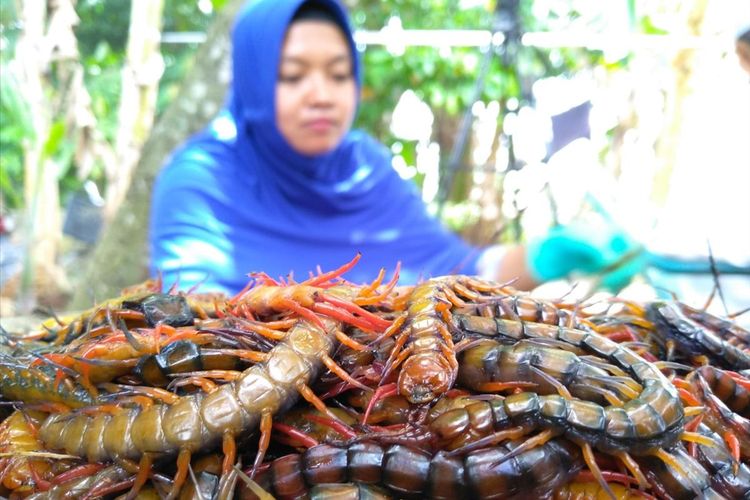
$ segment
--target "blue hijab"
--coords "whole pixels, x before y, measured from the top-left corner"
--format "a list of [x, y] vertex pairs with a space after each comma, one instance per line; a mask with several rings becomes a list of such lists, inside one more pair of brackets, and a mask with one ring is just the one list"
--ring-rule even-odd
[[[151, 272], [162, 272], [167, 287], [176, 281], [183, 290], [200, 283], [200, 290], [219, 290], [234, 293], [246, 285], [248, 272], [263, 271], [275, 278], [291, 275], [300, 281], [319, 268], [329, 271], [351, 260], [360, 251], [361, 261], [344, 277], [359, 284], [374, 279], [382, 267], [391, 272], [401, 260], [401, 284], [413, 283], [421, 278], [452, 273], [475, 274], [478, 251], [444, 228], [437, 220], [428, 214], [412, 183], [401, 179], [391, 166], [390, 152], [362, 131], [350, 131], [332, 152], [310, 157], [293, 150], [275, 124], [275, 88], [281, 49], [290, 20], [305, 0], [259, 0], [250, 2], [238, 16], [232, 35], [234, 77], [227, 105], [207, 128], [178, 149], [158, 176], [153, 197], [150, 230]], [[346, 13], [337, 0], [316, 0], [334, 15], [350, 44], [356, 81], [361, 86], [361, 67]]]

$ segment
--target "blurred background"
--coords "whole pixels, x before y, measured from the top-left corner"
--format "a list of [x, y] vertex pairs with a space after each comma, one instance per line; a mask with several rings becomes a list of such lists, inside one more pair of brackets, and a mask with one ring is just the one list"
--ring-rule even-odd
[[[394, 169], [418, 186], [426, 203], [448, 226], [479, 245], [525, 241], [575, 217], [614, 220], [644, 245], [648, 267], [623, 295], [641, 299], [673, 296], [700, 308], [722, 284], [709, 308], [723, 315], [741, 312], [750, 305], [750, 72], [742, 68], [736, 50], [736, 38], [750, 27], [750, 2], [694, 0], [506, 0], [347, 0], [364, 60], [365, 78], [357, 124], [392, 148]], [[229, 76], [227, 41], [232, 19], [242, 0], [55, 0], [35, 2], [0, 0], [0, 312], [5, 317], [41, 310], [80, 310], [147, 278], [146, 231], [151, 183], [170, 149], [206, 123], [222, 105]]]

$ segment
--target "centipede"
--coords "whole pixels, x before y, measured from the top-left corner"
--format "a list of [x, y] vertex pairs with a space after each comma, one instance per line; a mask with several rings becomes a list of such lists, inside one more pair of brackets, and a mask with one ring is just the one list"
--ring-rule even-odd
[[0, 437], [0, 495], [12, 498], [309, 498], [349, 497], [354, 498], [744, 498], [750, 496], [750, 388], [744, 331], [729, 318], [708, 315], [676, 301], [588, 303], [538, 298], [506, 284], [464, 275], [438, 276], [407, 287], [398, 284], [398, 267], [388, 281], [383, 270], [372, 283], [354, 284], [344, 276], [362, 258], [359, 254], [337, 269], [312, 271], [307, 279], [273, 278], [261, 272], [248, 273], [248, 286], [233, 296], [162, 290], [158, 279], [133, 287], [77, 316], [47, 319], [35, 335], [23, 337], [1, 330], [0, 373]]

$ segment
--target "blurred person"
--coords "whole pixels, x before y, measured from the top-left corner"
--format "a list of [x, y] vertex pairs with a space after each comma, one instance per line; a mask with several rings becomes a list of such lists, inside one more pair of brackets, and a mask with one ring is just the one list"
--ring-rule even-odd
[[[648, 245], [650, 252], [664, 257], [664, 263], [647, 267], [644, 276], [667, 298], [674, 294], [680, 300], [694, 307], [703, 308], [713, 292], [717, 281], [721, 287], [721, 293], [714, 295], [707, 311], [720, 315], [730, 315], [747, 309], [750, 304], [750, 163], [750, 80], [747, 75], [750, 70], [750, 25], [737, 32], [734, 45], [735, 53], [728, 51], [725, 58], [719, 58], [712, 52], [700, 53], [691, 85], [693, 89], [683, 108], [683, 126], [666, 201]], [[743, 327], [750, 327], [750, 314], [743, 314], [734, 319]], [[709, 263], [709, 251], [717, 263], [718, 277], [713, 276]]]
[[[401, 262], [400, 284], [411, 284], [423, 278], [456, 273], [478, 275], [529, 290], [539, 283], [579, 273], [598, 273], [610, 269], [637, 245], [612, 225], [598, 227], [582, 222], [558, 227], [526, 246], [476, 248], [462, 240], [429, 214], [411, 181], [403, 180], [392, 167], [390, 151], [366, 133], [351, 129], [359, 100], [362, 70], [346, 11], [337, 0], [258, 0], [248, 3], [238, 15], [232, 33], [233, 80], [225, 109], [203, 130], [175, 151], [156, 180], [150, 223], [151, 272], [162, 273], [166, 287], [176, 282], [184, 289], [199, 285], [201, 290], [235, 293], [247, 284], [247, 272], [262, 271], [274, 278], [291, 275], [300, 281], [318, 268], [329, 271], [352, 259], [360, 251], [363, 258], [345, 277], [358, 284], [374, 279], [381, 268], [392, 270]], [[604, 277], [603, 284], [614, 291], [625, 285], [640, 268], [633, 262]]]
[[750, 75], [750, 27], [746, 27], [741, 30], [735, 42], [735, 51], [741, 68]]

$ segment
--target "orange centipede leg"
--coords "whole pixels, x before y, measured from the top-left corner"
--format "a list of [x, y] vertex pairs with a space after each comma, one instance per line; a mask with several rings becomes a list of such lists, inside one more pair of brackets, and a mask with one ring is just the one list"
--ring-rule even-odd
[[176, 461], [177, 469], [173, 481], [172, 487], [167, 497], [167, 500], [172, 500], [176, 498], [187, 478], [191, 456], [191, 453], [187, 448], [182, 448], [179, 453]]
[[361, 383], [353, 378], [340, 366], [331, 358], [327, 355], [321, 355], [321, 359], [325, 366], [333, 373], [343, 380], [347, 382], [351, 385], [360, 389], [368, 391], [372, 390], [371, 388]]
[[234, 436], [231, 431], [224, 431], [222, 439], [222, 450], [224, 457], [222, 463], [222, 476], [227, 475], [233, 469], [236, 457], [236, 444]]
[[143, 454], [139, 463], [139, 470], [135, 478], [135, 480], [125, 500], [134, 500], [137, 496], [140, 490], [146, 482], [151, 472], [153, 461], [153, 456], [148, 452]]
[[270, 442], [272, 427], [272, 415], [270, 411], [265, 411], [261, 413], [260, 430], [261, 433], [259, 441], [258, 448], [253, 464], [250, 476], [252, 479], [255, 475], [258, 468], [263, 461]]

